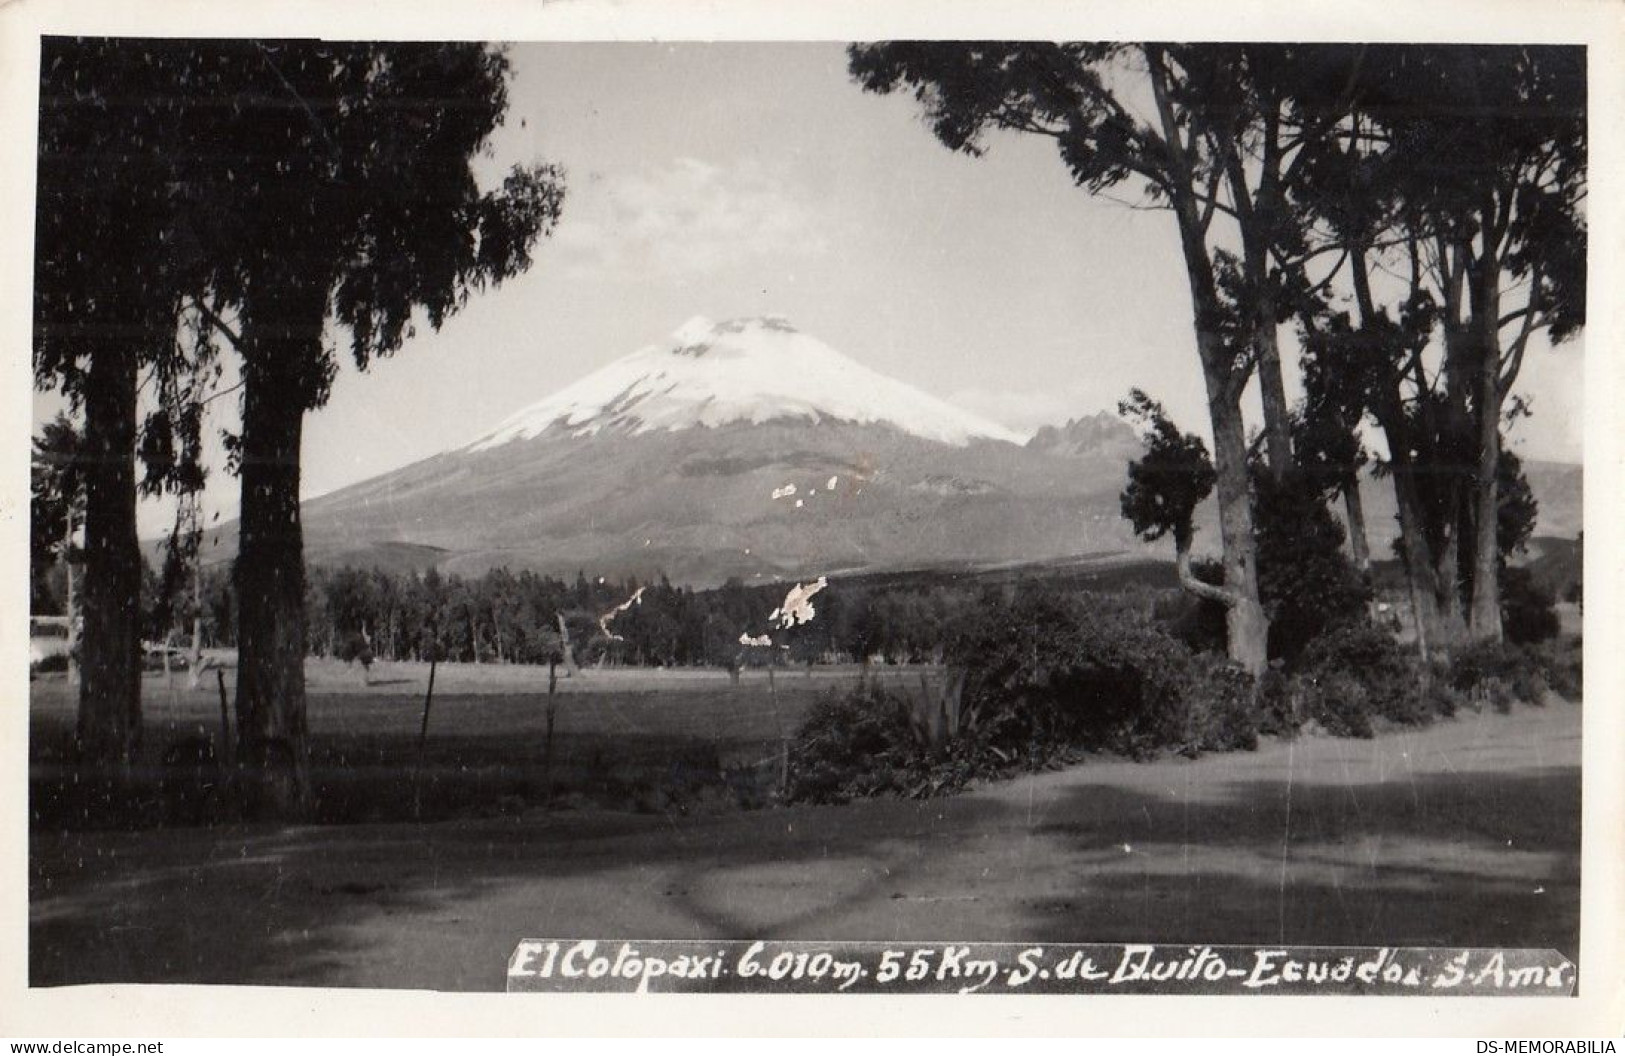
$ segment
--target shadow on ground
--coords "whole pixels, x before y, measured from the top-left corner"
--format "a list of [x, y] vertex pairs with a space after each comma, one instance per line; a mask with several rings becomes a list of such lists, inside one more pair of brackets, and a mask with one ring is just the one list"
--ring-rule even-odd
[[506, 957], [520, 937], [937, 939], [1550, 947], [1576, 958], [1579, 904], [1579, 769], [1571, 766], [1437, 771], [1378, 781], [1280, 779], [1277, 768], [1224, 768], [1202, 761], [1145, 768], [1082, 767], [931, 802], [882, 801], [709, 816], [531, 811], [516, 817], [433, 824], [34, 834], [30, 862], [30, 980], [35, 985], [110, 982], [282, 983], [500, 990]]

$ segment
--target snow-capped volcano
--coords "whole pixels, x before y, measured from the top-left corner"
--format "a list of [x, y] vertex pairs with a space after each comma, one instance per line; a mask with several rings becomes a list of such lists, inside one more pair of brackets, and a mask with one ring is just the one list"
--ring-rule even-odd
[[509, 417], [493, 431], [469, 445], [469, 451], [481, 451], [537, 436], [555, 427], [579, 437], [606, 432], [631, 434], [785, 420], [838, 421], [863, 425], [885, 424], [920, 438], [961, 447], [981, 438], [1021, 444], [1025, 437], [868, 368], [796, 328], [780, 316], [766, 316], [715, 323], [701, 316], [688, 321], [664, 342], [638, 350]]

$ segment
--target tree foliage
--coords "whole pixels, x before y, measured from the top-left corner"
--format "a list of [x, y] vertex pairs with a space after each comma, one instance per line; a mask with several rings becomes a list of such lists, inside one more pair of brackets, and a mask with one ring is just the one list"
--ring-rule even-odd
[[1193, 433], [1182, 433], [1158, 402], [1136, 388], [1125, 401], [1119, 402], [1119, 413], [1141, 426], [1145, 454], [1128, 465], [1128, 484], [1120, 497], [1121, 511], [1140, 537], [1151, 542], [1171, 534], [1179, 551], [1189, 551], [1194, 534], [1193, 519], [1197, 507], [1212, 491], [1216, 476], [1205, 442]]

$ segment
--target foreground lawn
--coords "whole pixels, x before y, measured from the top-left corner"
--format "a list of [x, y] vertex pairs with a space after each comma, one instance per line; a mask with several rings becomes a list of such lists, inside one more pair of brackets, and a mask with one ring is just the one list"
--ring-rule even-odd
[[[857, 667], [780, 668], [771, 693], [765, 670], [745, 671], [736, 685], [723, 670], [590, 669], [557, 682], [554, 759], [550, 783], [544, 770], [547, 669], [515, 665], [443, 664], [437, 668], [427, 734], [420, 747], [428, 664], [376, 663], [366, 684], [359, 667], [315, 659], [307, 663], [308, 709], [319, 821], [331, 823], [462, 818], [523, 810], [552, 800], [570, 805], [630, 810], [730, 810], [763, 805], [776, 787], [779, 729], [792, 730], [810, 703], [831, 690], [856, 684]], [[188, 689], [185, 675], [147, 674], [143, 688], [144, 737], [136, 793], [121, 805], [122, 826], [155, 827], [166, 820], [158, 789], [164, 751], [182, 738], [202, 734], [220, 741], [220, 699], [216, 675], [207, 671], [199, 689]], [[36, 829], [82, 828], [85, 791], [64, 767], [74, 729], [76, 697], [61, 675], [42, 677], [31, 685], [32, 826]], [[917, 685], [919, 669], [891, 668], [872, 673], [879, 680]], [[228, 702], [234, 698], [233, 671], [223, 671]]]
[[[35, 985], [99, 982], [214, 982], [493, 990], [502, 988], [505, 960], [520, 937], [738, 937], [1461, 945], [1555, 948], [1576, 958], [1579, 902], [1580, 707], [1558, 704], [1459, 719], [1370, 741], [1316, 739], [1267, 744], [1258, 752], [1142, 764], [1108, 761], [1017, 779], [948, 799], [741, 811], [522, 809], [506, 816], [438, 822], [89, 832], [35, 831], [30, 850], [30, 981]], [[685, 697], [645, 700], [623, 716], [670, 710], [669, 721], [686, 726]], [[600, 708], [596, 723], [622, 722]]]

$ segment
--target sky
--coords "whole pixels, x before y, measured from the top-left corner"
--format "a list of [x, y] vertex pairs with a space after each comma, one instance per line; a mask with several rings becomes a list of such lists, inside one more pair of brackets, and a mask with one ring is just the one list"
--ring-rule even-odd
[[[511, 165], [545, 160], [566, 169], [563, 218], [526, 274], [476, 296], [436, 334], [425, 327], [394, 356], [361, 374], [347, 364], [327, 406], [306, 418], [303, 493], [311, 497], [467, 443], [511, 413], [637, 348], [662, 339], [689, 318], [777, 314], [866, 365], [1020, 431], [1110, 409], [1135, 385], [1161, 399], [1184, 428], [1206, 434], [1205, 398], [1193, 343], [1188, 295], [1171, 215], [1140, 207], [1130, 185], [1107, 201], [1074, 187], [1047, 139], [994, 135], [980, 159], [949, 152], [932, 137], [909, 97], [865, 94], [848, 78], [841, 44], [551, 44], [511, 46], [510, 111], [479, 171], [492, 184]], [[1580, 461], [1582, 344], [1530, 350], [1519, 387], [1536, 412], [1514, 430], [1514, 448], [1527, 456]], [[234, 482], [216, 472], [206, 503], [228, 515], [235, 507]], [[143, 510], [144, 532], [164, 530], [167, 512]], [[55, 411], [46, 396], [35, 401], [36, 423]], [[215, 425], [230, 425], [230, 400], [223, 400]]]

